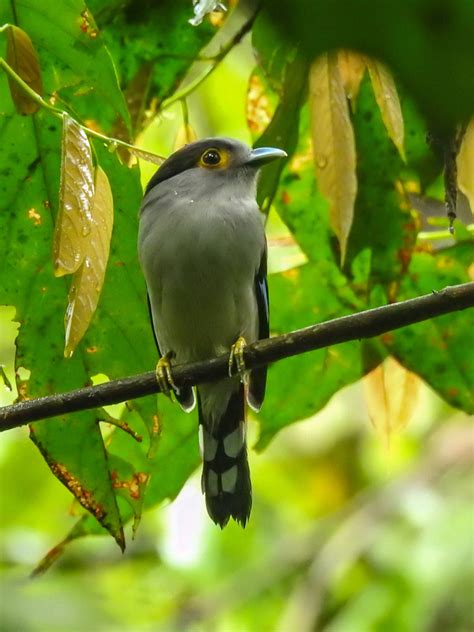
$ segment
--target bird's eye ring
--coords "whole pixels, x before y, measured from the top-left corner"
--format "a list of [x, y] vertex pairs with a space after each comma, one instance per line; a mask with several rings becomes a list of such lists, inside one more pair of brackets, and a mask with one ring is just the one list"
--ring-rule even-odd
[[212, 148], [207, 150], [202, 154], [201, 159], [202, 164], [206, 166], [214, 167], [220, 164], [222, 159], [221, 155], [217, 149]]

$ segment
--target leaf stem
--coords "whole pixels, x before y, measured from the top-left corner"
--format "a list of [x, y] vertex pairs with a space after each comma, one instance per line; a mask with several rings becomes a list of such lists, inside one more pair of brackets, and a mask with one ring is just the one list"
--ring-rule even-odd
[[[25, 81], [18, 75], [2, 57], [0, 57], [0, 68], [3, 68], [7, 75], [11, 77], [33, 101], [56, 117], [62, 119], [65, 113], [65, 111], [55, 107], [49, 103], [27, 85]], [[133, 152], [141, 152], [144, 156], [147, 152], [133, 145], [119, 139], [108, 136], [90, 128], [76, 121], [79, 126], [86, 134], [102, 141], [111, 148], [119, 146], [126, 148]], [[165, 160], [160, 155], [156, 157]]]

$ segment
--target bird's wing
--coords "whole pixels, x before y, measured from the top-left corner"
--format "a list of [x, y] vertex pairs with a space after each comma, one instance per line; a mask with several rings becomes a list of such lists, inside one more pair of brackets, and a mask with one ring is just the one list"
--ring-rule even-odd
[[[265, 338], [269, 338], [269, 305], [267, 275], [267, 247], [266, 243], [255, 279], [255, 290], [258, 313], [259, 333], [259, 339]], [[248, 394], [248, 403], [254, 410], [258, 411], [261, 407], [265, 394], [267, 367], [251, 370], [250, 374]]]
[[152, 331], [160, 359], [163, 355], [160, 349], [156, 333], [155, 334], [155, 329], [153, 319], [151, 304], [150, 298], [148, 292], [147, 295], [147, 299], [149, 315], [150, 320], [152, 327]]
[[[195, 404], [195, 399], [194, 392], [191, 386], [187, 386], [178, 390], [173, 390], [176, 398], [182, 408], [186, 412], [190, 412], [194, 408]], [[150, 321], [152, 326], [152, 330], [154, 338], [158, 352], [160, 359], [163, 355], [160, 349], [155, 329], [152, 313], [150, 298], [147, 292], [147, 298]]]

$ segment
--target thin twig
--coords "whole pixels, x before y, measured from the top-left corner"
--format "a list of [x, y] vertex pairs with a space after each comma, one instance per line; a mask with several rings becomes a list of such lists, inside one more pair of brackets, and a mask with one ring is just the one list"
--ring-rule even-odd
[[[251, 369], [309, 351], [348, 341], [369, 338], [409, 325], [448, 313], [474, 307], [474, 282], [446, 288], [428, 295], [346, 316], [272, 338], [259, 341], [245, 348], [244, 356], [246, 367]], [[0, 409], [0, 432], [32, 422], [67, 413], [113, 404], [159, 392], [155, 371], [113, 381], [97, 386], [92, 386], [65, 393], [25, 401]], [[173, 377], [177, 386], [192, 385], [224, 378], [228, 370], [228, 354], [223, 354], [220, 358], [173, 367]]]

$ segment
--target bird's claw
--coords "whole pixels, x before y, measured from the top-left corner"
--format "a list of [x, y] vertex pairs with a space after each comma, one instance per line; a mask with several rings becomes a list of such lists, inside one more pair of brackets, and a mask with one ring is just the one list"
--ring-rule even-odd
[[169, 353], [160, 358], [157, 364], [155, 372], [157, 382], [160, 388], [160, 391], [168, 397], [171, 398], [171, 392], [178, 392], [179, 390], [174, 381], [171, 371], [171, 364], [170, 360], [173, 354]]
[[246, 379], [246, 369], [244, 357], [244, 350], [247, 345], [245, 340], [241, 335], [232, 346], [230, 352], [228, 364], [228, 371], [229, 377], [233, 377], [235, 375], [234, 370], [234, 363], [236, 368], [236, 371], [240, 377], [242, 383], [245, 383]]

